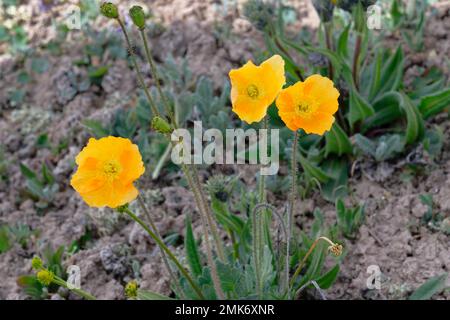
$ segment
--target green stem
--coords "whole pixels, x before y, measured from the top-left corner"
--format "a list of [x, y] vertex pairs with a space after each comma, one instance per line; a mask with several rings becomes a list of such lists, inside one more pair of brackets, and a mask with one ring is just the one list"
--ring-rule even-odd
[[146, 56], [151, 69], [152, 75], [155, 81], [157, 89], [165, 107], [170, 119], [172, 123], [173, 124], [177, 124], [176, 123], [172, 109], [169, 102], [167, 98], [163, 92], [160, 84], [160, 80], [155, 63], [152, 56], [150, 48], [148, 44], [147, 38], [145, 34], [145, 29], [140, 29], [140, 32], [144, 45]]
[[182, 163], [182, 169], [187, 179], [188, 183], [194, 194], [194, 197], [200, 212], [200, 216], [204, 235], [206, 248], [207, 258], [208, 264], [211, 270], [211, 276], [215, 290], [219, 299], [224, 300], [225, 296], [223, 292], [218, 274], [217, 268], [215, 263], [214, 263], [212, 250], [209, 237], [208, 226], [208, 221], [201, 203], [200, 195], [191, 175], [191, 173], [186, 165]]
[[308, 258], [313, 251], [316, 246], [320, 240], [326, 241], [328, 243], [332, 246], [336, 245], [332, 242], [332, 241], [325, 237], [320, 237], [315, 240], [297, 268], [292, 278], [291, 279], [290, 284], [291, 288], [295, 283], [296, 278], [297, 278], [306, 262]]
[[260, 281], [260, 273], [259, 252], [258, 247], [259, 239], [259, 235], [257, 223], [257, 210], [253, 209], [252, 212], [252, 218], [253, 246], [253, 256], [255, 272], [256, 285], [256, 289], [258, 293], [258, 297], [261, 298], [262, 292]]
[[150, 107], [154, 116], [160, 116], [155, 104], [145, 84], [142, 74], [135, 58], [135, 56], [133, 48], [127, 32], [125, 27], [121, 19], [117, 17], [117, 20], [125, 37], [130, 57], [136, 71], [138, 79], [140, 85], [143, 89], [147, 99], [149, 101]]
[[126, 213], [146, 231], [149, 235], [168, 256], [173, 262], [189, 283], [200, 299], [205, 299], [199, 287], [193, 280], [186, 270], [181, 264], [175, 256], [159, 237], [157, 237], [155, 233], [138, 217], [127, 207], [122, 210]]
[[54, 283], [63, 287], [88, 300], [96, 300], [96, 297], [80, 289], [74, 288], [69, 288], [66, 281], [56, 276], [55, 275], [52, 281], [54, 282]]
[[289, 210], [287, 218], [287, 235], [286, 250], [285, 273], [286, 280], [285, 285], [287, 291], [289, 295], [289, 282], [290, 260], [290, 246], [292, 235], [293, 228], [292, 224], [293, 220], [293, 216], [295, 209], [296, 191], [296, 187], [297, 179], [296, 181], [297, 169], [297, 161], [296, 154], [297, 156], [298, 134], [298, 130], [295, 130], [294, 137], [292, 146], [291, 165], [291, 190], [289, 202]]
[[193, 186], [196, 189], [199, 196], [199, 202], [200, 206], [202, 206], [214, 240], [217, 252], [218, 258], [223, 262], [225, 262], [225, 257], [224, 250], [218, 231], [217, 226], [211, 212], [210, 207], [207, 202], [205, 194], [200, 182], [198, 172], [195, 165], [190, 166], [192, 172], [192, 176]]

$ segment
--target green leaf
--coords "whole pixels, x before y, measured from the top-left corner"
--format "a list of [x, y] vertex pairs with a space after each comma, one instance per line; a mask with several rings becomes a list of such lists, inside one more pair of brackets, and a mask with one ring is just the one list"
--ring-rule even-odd
[[244, 226], [244, 222], [240, 218], [236, 216], [231, 214], [226, 207], [226, 203], [221, 202], [217, 199], [212, 199], [211, 205], [213, 210], [216, 215], [218, 222], [226, 228], [235, 232], [240, 235], [242, 233]]
[[323, 162], [322, 167], [324, 171], [330, 178], [327, 182], [322, 185], [322, 194], [325, 200], [335, 203], [336, 199], [347, 196], [348, 192], [348, 163], [345, 159], [341, 158], [330, 158]]
[[435, 126], [435, 128], [426, 130], [425, 135], [423, 142], [424, 149], [432, 156], [435, 156], [439, 154], [442, 150], [442, 148], [444, 143], [444, 139], [445, 137], [442, 128]]
[[450, 87], [437, 93], [432, 94], [421, 98], [418, 108], [422, 114], [425, 119], [440, 112], [446, 108], [450, 107]]
[[410, 295], [409, 300], [426, 300], [430, 299], [433, 295], [438, 293], [440, 292], [445, 288], [448, 275], [449, 274], [445, 273], [444, 274], [437, 276], [434, 277], [430, 279], [425, 283], [415, 290], [411, 296]]
[[387, 92], [381, 96], [373, 103], [373, 107], [375, 111], [375, 114], [365, 119], [362, 124], [361, 128], [361, 132], [363, 133], [370, 129], [382, 126], [393, 122], [402, 116], [402, 110], [401, 105], [403, 102], [402, 96], [397, 92]]
[[1, 226], [0, 229], [0, 254], [5, 252], [8, 251], [11, 246], [11, 244], [9, 238], [9, 232], [7, 226]]
[[151, 291], [138, 289], [137, 294], [138, 301], [139, 300], [175, 300], [167, 296]]
[[317, 283], [321, 289], [327, 289], [331, 287], [331, 286], [336, 280], [340, 270], [340, 268], [338, 264], [336, 264], [333, 268], [316, 280]]
[[300, 154], [299, 161], [302, 166], [303, 169], [308, 176], [312, 178], [316, 178], [319, 182], [324, 183], [328, 181], [331, 177], [320, 168], [314, 165], [307, 159]]
[[379, 96], [386, 92], [390, 91], [394, 91], [400, 87], [402, 81], [403, 75], [403, 71], [404, 57], [403, 52], [400, 46], [396, 50], [395, 54], [390, 56], [390, 57], [384, 65], [381, 72], [381, 78], [379, 82], [379, 87], [375, 91], [376, 94], [375, 97]]
[[306, 49], [310, 52], [314, 52], [319, 53], [327, 57], [330, 61], [332, 65], [334, 70], [334, 74], [333, 77], [334, 79], [338, 79], [341, 73], [341, 71], [344, 65], [345, 65], [342, 61], [338, 54], [328, 49], [323, 48], [319, 47], [311, 47], [307, 46]]
[[337, 52], [342, 59], [345, 59], [349, 57], [347, 44], [348, 44], [349, 33], [351, 25], [352, 24], [348, 24], [339, 36], [338, 41], [337, 48]]
[[351, 128], [353, 129], [356, 122], [362, 121], [371, 116], [375, 114], [375, 112], [372, 106], [355, 90], [351, 90], [350, 92], [349, 111], [347, 115]]
[[191, 272], [195, 275], [198, 276], [202, 274], [202, 268], [198, 251], [197, 244], [195, 238], [193, 234], [192, 226], [190, 217], [187, 215], [186, 222], [186, 226], [185, 245], [186, 255]]
[[393, 26], [396, 27], [399, 25], [403, 18], [403, 15], [400, 9], [400, 7], [399, 0], [393, 0], [391, 7], [390, 12], [393, 22]]
[[48, 70], [49, 66], [49, 62], [47, 59], [43, 58], [33, 58], [31, 61], [31, 69], [35, 72], [39, 74], [43, 74], [44, 73]]
[[96, 138], [99, 138], [107, 136], [110, 134], [110, 131], [104, 127], [103, 126], [99, 121], [88, 119], [87, 119], [82, 122], [84, 126], [86, 126], [92, 133]]
[[95, 68], [90, 71], [89, 73], [89, 77], [94, 78], [102, 78], [108, 71], [108, 67], [106, 66], [102, 66]]
[[370, 77], [371, 82], [370, 87], [369, 96], [369, 100], [372, 100], [376, 95], [381, 85], [380, 80], [381, 80], [381, 76], [382, 60], [383, 56], [381, 50], [379, 50], [376, 55], [374, 61], [372, 65]]
[[51, 172], [45, 163], [43, 163], [42, 168], [43, 183], [46, 184], [52, 184], [55, 182], [55, 178], [53, 176]]
[[422, 116], [418, 110], [413, 104], [409, 97], [405, 93], [401, 93], [403, 99], [403, 103], [401, 105], [406, 114], [407, 122], [407, 126], [405, 136], [405, 142], [408, 144], [414, 143], [416, 141], [424, 135], [424, 127], [425, 129], [424, 122]]
[[35, 172], [33, 171], [28, 167], [25, 164], [21, 163], [20, 165], [20, 169], [21, 173], [26, 177], [24, 178], [31, 179], [35, 179], [37, 178]]
[[325, 154], [326, 158], [329, 154], [336, 154], [340, 156], [344, 154], [352, 154], [352, 145], [347, 135], [337, 122], [335, 122], [332, 127], [330, 131], [326, 133], [325, 137], [326, 141], [325, 148]]

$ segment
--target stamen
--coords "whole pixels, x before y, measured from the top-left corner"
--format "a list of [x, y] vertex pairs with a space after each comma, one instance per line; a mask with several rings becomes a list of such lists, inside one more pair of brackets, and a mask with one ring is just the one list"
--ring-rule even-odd
[[247, 93], [250, 98], [254, 99], [258, 97], [259, 95], [259, 91], [257, 87], [258, 86], [251, 84], [253, 85], [248, 86], [247, 89]]

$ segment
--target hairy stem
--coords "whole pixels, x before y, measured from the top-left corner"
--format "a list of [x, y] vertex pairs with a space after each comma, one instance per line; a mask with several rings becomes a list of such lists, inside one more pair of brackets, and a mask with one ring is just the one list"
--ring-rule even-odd
[[61, 286], [69, 290], [70, 290], [76, 294], [88, 300], [96, 300], [96, 297], [80, 289], [76, 288], [70, 288], [67, 284], [67, 282], [60, 278], [55, 275], [52, 281], [53, 282], [56, 284]]
[[218, 258], [223, 262], [225, 262], [225, 258], [224, 249], [220, 238], [215, 220], [212, 214], [205, 195], [204, 190], [201, 184], [199, 178], [199, 174], [194, 164], [191, 167], [192, 172], [193, 184], [197, 190], [199, 197], [199, 202], [203, 208], [207, 221], [211, 230], [212, 235], [215, 242]]
[[[198, 195], [198, 204], [199, 210], [203, 212], [206, 217], [207, 221], [212, 233], [216, 248], [218, 256], [221, 261], [225, 261], [224, 249], [219, 237], [217, 227], [212, 215], [199, 179], [197, 170], [195, 166], [186, 167], [186, 173], [191, 171], [192, 185], [197, 191]], [[159, 77], [157, 69], [152, 57], [149, 45], [144, 30], [140, 30], [141, 37], [142, 37], [145, 49], [147, 59], [151, 69], [152, 75], [154, 77], [157, 88], [162, 100], [163, 100], [167, 113], [174, 128], [177, 128], [177, 124], [169, 103], [162, 90], [159, 81]]]
[[133, 220], [139, 224], [149, 235], [157, 244], [168, 256], [174, 263], [181, 273], [186, 279], [189, 283], [200, 299], [205, 299], [199, 287], [193, 280], [186, 270], [181, 264], [176, 257], [164, 243], [150, 228], [148, 228], [146, 224], [138, 217], [126, 206], [123, 211]]
[[286, 247], [285, 276], [285, 287], [289, 295], [290, 256], [290, 245], [292, 236], [293, 228], [292, 224], [294, 211], [295, 211], [296, 189], [296, 185], [297, 181], [296, 177], [297, 173], [297, 161], [296, 154], [297, 156], [298, 134], [298, 130], [295, 130], [294, 137], [292, 146], [291, 165], [291, 190], [289, 202], [289, 208], [287, 218], [287, 232]]
[[208, 226], [208, 220], [203, 211], [199, 192], [193, 181], [193, 179], [190, 172], [185, 164], [182, 164], [182, 168], [187, 179], [188, 183], [194, 194], [194, 197], [199, 208], [201, 221], [204, 235], [206, 248], [207, 258], [208, 264], [211, 270], [211, 275], [213, 282], [214, 287], [217, 295], [220, 300], [224, 300], [225, 296], [223, 292], [218, 274], [217, 268], [213, 258], [213, 254], [209, 237]]
[[136, 71], [138, 80], [140, 85], [142, 88], [150, 105], [150, 107], [154, 116], [160, 116], [155, 104], [146, 86], [141, 72], [136, 60], [134, 51], [129, 37], [125, 27], [121, 19], [117, 17], [117, 20], [123, 33], [125, 37], [130, 58]]
[[155, 62], [154, 62], [144, 29], [140, 29], [141, 38], [142, 38], [144, 45], [147, 60], [150, 66], [153, 78], [154, 78], [158, 92], [165, 107], [169, 117], [173, 125], [176, 125], [176, 121], [169, 102], [167, 98], [163, 92], [160, 83], [160, 79], [156, 66]]
[[336, 244], [332, 242], [332, 241], [325, 237], [320, 237], [315, 240], [306, 254], [297, 268], [292, 278], [291, 279], [290, 284], [291, 288], [295, 283], [296, 278], [297, 278], [305, 264], [308, 258], [315, 248], [320, 240], [324, 241], [330, 244], [331, 247], [335, 246]]

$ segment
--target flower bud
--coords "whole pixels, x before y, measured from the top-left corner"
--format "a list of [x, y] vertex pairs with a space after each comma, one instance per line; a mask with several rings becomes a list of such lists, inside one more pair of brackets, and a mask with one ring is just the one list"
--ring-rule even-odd
[[54, 275], [51, 271], [43, 269], [37, 273], [37, 278], [40, 283], [46, 286], [48, 286], [52, 283], [54, 279]]
[[328, 249], [335, 257], [339, 257], [342, 253], [343, 249], [343, 246], [339, 244], [335, 243], [334, 245], [328, 247]]
[[116, 5], [110, 2], [103, 2], [100, 7], [100, 11], [105, 17], [113, 19], [117, 19], [119, 16], [118, 9]]
[[145, 27], [145, 14], [142, 7], [140, 6], [134, 6], [129, 10], [129, 14], [134, 24], [141, 30], [143, 30]]
[[152, 120], [151, 125], [152, 128], [157, 131], [164, 134], [168, 134], [172, 133], [173, 129], [169, 123], [166, 120], [159, 116], [155, 116]]
[[125, 296], [130, 299], [134, 299], [137, 297], [138, 285], [136, 281], [135, 280], [131, 280], [133, 281], [128, 282], [125, 287]]
[[43, 262], [39, 257], [35, 256], [32, 258], [31, 265], [34, 270], [39, 270], [43, 268]]

